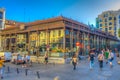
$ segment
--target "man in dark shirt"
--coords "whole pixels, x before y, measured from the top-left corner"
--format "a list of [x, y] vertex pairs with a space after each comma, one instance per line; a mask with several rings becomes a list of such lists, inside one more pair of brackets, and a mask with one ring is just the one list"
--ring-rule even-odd
[[90, 69], [93, 69], [94, 64], [94, 60], [95, 54], [93, 50], [91, 50], [89, 55], [89, 59], [88, 59], [90, 62]]

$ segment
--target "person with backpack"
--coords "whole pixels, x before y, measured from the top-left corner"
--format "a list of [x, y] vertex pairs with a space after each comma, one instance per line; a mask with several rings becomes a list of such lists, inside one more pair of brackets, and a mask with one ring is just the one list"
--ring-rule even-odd
[[92, 70], [94, 65], [94, 60], [95, 54], [93, 50], [91, 50], [89, 54], [88, 60], [90, 61], [90, 70]]
[[74, 54], [72, 58], [73, 70], [76, 70], [77, 60], [78, 62], [76, 54]]
[[98, 58], [100, 70], [102, 70], [103, 66], [103, 63], [104, 57], [103, 53], [100, 53], [98, 56]]
[[112, 62], [114, 58], [114, 55], [111, 49], [110, 51], [108, 59], [109, 58], [110, 67], [112, 68], [113, 67], [113, 63]]

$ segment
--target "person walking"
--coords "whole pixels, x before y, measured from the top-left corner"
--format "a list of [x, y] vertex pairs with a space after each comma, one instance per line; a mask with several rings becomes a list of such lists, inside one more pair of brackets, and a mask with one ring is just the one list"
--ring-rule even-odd
[[22, 60], [23, 64], [22, 65], [23, 69], [25, 67], [27, 67], [26, 64], [26, 55], [23, 55]]
[[0, 78], [3, 79], [3, 71], [4, 73], [3, 69], [4, 65], [4, 60], [1, 59], [1, 56], [0, 58]]
[[120, 59], [119, 60], [120, 54], [119, 56], [119, 51], [115, 48], [116, 59], [117, 63]]
[[26, 61], [27, 67], [30, 66], [31, 66], [30, 55], [28, 53], [26, 56]]
[[107, 65], [109, 58], [108, 60], [109, 56], [109, 52], [110, 54], [109, 49], [106, 49], [106, 51], [104, 53], [106, 63]]
[[48, 55], [49, 54], [45, 53], [44, 60], [45, 64], [48, 64]]
[[90, 61], [90, 70], [92, 70], [93, 69], [94, 63], [95, 54], [93, 50], [91, 50], [89, 54], [88, 60]]
[[110, 67], [112, 68], [113, 67], [113, 63], [112, 62], [114, 58], [114, 55], [111, 49], [110, 51], [108, 59], [109, 58]]
[[101, 54], [98, 54], [98, 58], [100, 70], [102, 70], [103, 66], [103, 63], [104, 57], [103, 53], [99, 53]]
[[77, 60], [78, 62], [76, 54], [74, 54], [72, 58], [73, 70], [76, 70]]

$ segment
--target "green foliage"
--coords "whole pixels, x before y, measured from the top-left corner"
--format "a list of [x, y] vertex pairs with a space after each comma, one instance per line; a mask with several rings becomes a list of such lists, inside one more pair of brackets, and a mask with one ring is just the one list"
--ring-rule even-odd
[[120, 38], [120, 27], [118, 30], [118, 35]]

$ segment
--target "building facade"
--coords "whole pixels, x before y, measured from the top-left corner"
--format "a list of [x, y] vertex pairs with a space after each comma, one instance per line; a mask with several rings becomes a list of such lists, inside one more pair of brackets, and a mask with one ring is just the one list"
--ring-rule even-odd
[[0, 9], [0, 30], [4, 29], [5, 17], [5, 9], [1, 8]]
[[[0, 9], [0, 32], [1, 34], [1, 30], [4, 29], [5, 19], [5, 9], [1, 8]], [[2, 50], [1, 37], [0, 35], [0, 52]]]
[[110, 47], [112, 48], [117, 42], [118, 41], [117, 38], [112, 35], [111, 35], [108, 33], [103, 32], [97, 29], [92, 29], [92, 30], [86, 25], [71, 19], [66, 18], [66, 17], [61, 16], [59, 17], [53, 18], [45, 20], [42, 20], [34, 22], [24, 24], [20, 24], [16, 26], [11, 26], [13, 27], [5, 28], [1, 33], [1, 37], [3, 46], [3, 51], [19, 52], [19, 51], [23, 52], [25, 51], [29, 53], [31, 55], [41, 56], [45, 54], [46, 51], [49, 51], [50, 55], [55, 52], [60, 52], [64, 53], [71, 52], [76, 52], [76, 43], [78, 42], [81, 44], [80, 49], [80, 54], [83, 55], [87, 55], [89, 50], [93, 48], [100, 49]]
[[116, 11], [106, 11], [99, 15], [98, 16], [96, 19], [96, 24], [97, 28], [98, 28], [103, 31], [106, 32], [107, 32], [119, 38], [118, 35], [118, 30], [120, 27], [120, 10]]

